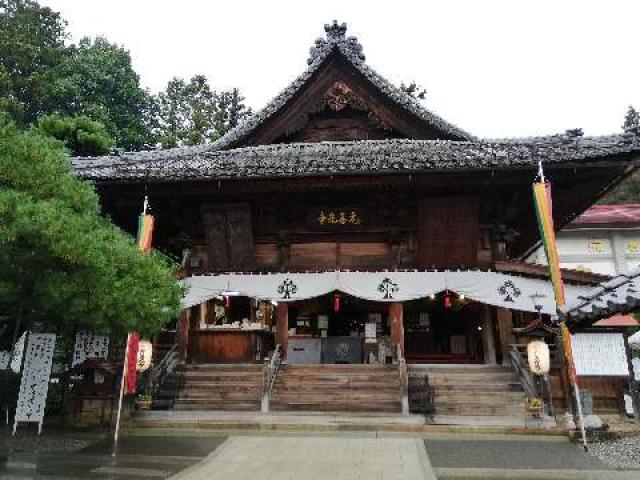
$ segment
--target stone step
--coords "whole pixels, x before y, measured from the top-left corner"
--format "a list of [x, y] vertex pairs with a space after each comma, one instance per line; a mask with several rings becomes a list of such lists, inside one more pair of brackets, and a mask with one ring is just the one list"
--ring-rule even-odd
[[191, 389], [196, 389], [201, 390], [205, 389], [214, 390], [221, 390], [219, 389], [227, 390], [232, 389], [255, 388], [259, 389], [262, 388], [262, 381], [258, 382], [249, 382], [227, 381], [190, 381], [183, 384], [182, 385], [180, 390]]
[[199, 364], [184, 364], [177, 368], [177, 372], [235, 372], [239, 373], [246, 372], [262, 372], [264, 367], [262, 364], [244, 363], [201, 363]]
[[511, 372], [511, 368], [501, 365], [487, 365], [483, 364], [473, 365], [463, 365], [465, 364], [455, 365], [433, 364], [434, 365], [424, 364], [409, 364], [407, 366], [409, 373], [476, 373]]
[[317, 412], [378, 412], [399, 413], [401, 410], [401, 402], [396, 400], [369, 402], [329, 402], [325, 401], [319, 402], [307, 402], [303, 400], [292, 402], [281, 402], [275, 399], [270, 402], [270, 409], [274, 411], [294, 411]]
[[[442, 391], [473, 391], [489, 393], [491, 392], [510, 391], [522, 391], [522, 386], [518, 383], [482, 383], [478, 384], [471, 382], [467, 382], [465, 383], [452, 383], [428, 384], [434, 389]], [[414, 385], [418, 388], [418, 384], [409, 384]]]
[[441, 405], [435, 404], [435, 415], [451, 415], [474, 416], [479, 415], [494, 416], [517, 416], [519, 415], [524, 417], [525, 413], [523, 406], [511, 406], [507, 407], [503, 406], [495, 406], [461, 405]]
[[295, 402], [298, 400], [323, 402], [321, 401], [361, 401], [365, 402], [379, 400], [398, 400], [398, 395], [390, 392], [364, 392], [360, 393], [346, 392], [336, 392], [328, 394], [324, 392], [283, 392], [276, 390], [272, 399], [283, 402]]
[[506, 391], [486, 392], [470, 391], [448, 391], [434, 390], [434, 400], [444, 402], [449, 401], [453, 402], [466, 401], [475, 401], [482, 402], [491, 401], [495, 402], [504, 401], [522, 401], [525, 397], [524, 392]]
[[176, 401], [172, 409], [181, 411], [192, 410], [205, 411], [209, 410], [214, 411], [260, 411], [260, 401], [237, 401], [231, 402], [221, 401], [199, 402], [192, 402]]
[[363, 391], [373, 391], [396, 392], [400, 389], [400, 383], [385, 383], [373, 382], [369, 385], [361, 384], [338, 384], [316, 383], [298, 383], [285, 381], [281, 382], [277, 381], [275, 387], [278, 391], [283, 392], [288, 391], [299, 392], [321, 391], [325, 392], [348, 391], [356, 392]]
[[192, 392], [182, 392], [177, 396], [176, 401], [183, 402], [198, 402], [219, 401], [234, 401], [238, 400], [243, 401], [247, 400], [250, 401], [256, 401], [261, 400], [262, 392], [208, 392], [200, 394]]

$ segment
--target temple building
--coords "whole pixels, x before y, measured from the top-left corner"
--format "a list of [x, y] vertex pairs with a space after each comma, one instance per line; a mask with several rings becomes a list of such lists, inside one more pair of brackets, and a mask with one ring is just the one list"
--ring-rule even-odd
[[[522, 410], [523, 397], [532, 395], [522, 383], [522, 349], [532, 321], [557, 315], [546, 267], [523, 261], [540, 246], [531, 189], [540, 161], [552, 186], [555, 226], [562, 229], [634, 170], [640, 156], [640, 139], [629, 134], [587, 137], [578, 128], [550, 136], [483, 140], [442, 118], [368, 66], [360, 42], [346, 33], [346, 24], [326, 24], [326, 35], [312, 45], [306, 70], [261, 110], [212, 144], [72, 160], [78, 175], [96, 184], [105, 211], [114, 221], [133, 234], [143, 197], [148, 194], [155, 219], [154, 246], [183, 260], [183, 283], [190, 288], [184, 300], [185, 311], [176, 324], [175, 355], [181, 380], [157, 391], [165, 407], [187, 409], [377, 411], [430, 411], [440, 415], [506, 415]], [[569, 303], [606, 278], [594, 273], [564, 270]], [[565, 401], [563, 371], [555, 362], [552, 382], [559, 407]], [[453, 390], [457, 395], [440, 395], [438, 388]]]

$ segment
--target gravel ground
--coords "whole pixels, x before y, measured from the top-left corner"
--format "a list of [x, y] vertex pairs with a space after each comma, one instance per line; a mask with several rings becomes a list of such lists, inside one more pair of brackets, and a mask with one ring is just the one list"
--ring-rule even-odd
[[640, 469], [640, 435], [636, 434], [604, 441], [591, 443], [589, 447], [589, 454], [599, 459], [611, 467], [619, 469]]

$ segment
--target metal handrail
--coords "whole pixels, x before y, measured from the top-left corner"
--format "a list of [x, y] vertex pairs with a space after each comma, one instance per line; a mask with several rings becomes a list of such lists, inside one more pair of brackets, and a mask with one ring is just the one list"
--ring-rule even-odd
[[520, 352], [513, 344], [510, 349], [510, 356], [511, 362], [519, 381], [525, 390], [526, 394], [531, 398], [538, 397], [534, 382], [527, 367], [525, 365]]
[[263, 370], [263, 388], [262, 405], [261, 409], [264, 413], [269, 411], [269, 403], [282, 362], [282, 348], [281, 344], [277, 344], [270, 360]]
[[150, 391], [155, 395], [165, 379], [167, 375], [172, 373], [179, 361], [179, 356], [178, 351], [179, 345], [175, 343], [166, 353], [157, 366], [154, 366], [151, 376], [150, 383]]

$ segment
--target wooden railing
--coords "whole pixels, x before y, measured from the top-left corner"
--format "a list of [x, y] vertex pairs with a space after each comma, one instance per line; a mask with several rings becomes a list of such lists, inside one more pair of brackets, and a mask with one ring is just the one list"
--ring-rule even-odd
[[396, 354], [396, 358], [398, 366], [399, 375], [400, 381], [400, 390], [402, 406], [402, 415], [409, 415], [408, 385], [408, 371], [406, 361], [403, 354], [400, 344], [397, 344]]
[[279, 371], [282, 363], [282, 348], [281, 344], [277, 344], [270, 360], [265, 365], [263, 372], [263, 389], [261, 407], [261, 411], [265, 413], [269, 412], [269, 404], [273, 391], [277, 377]]

